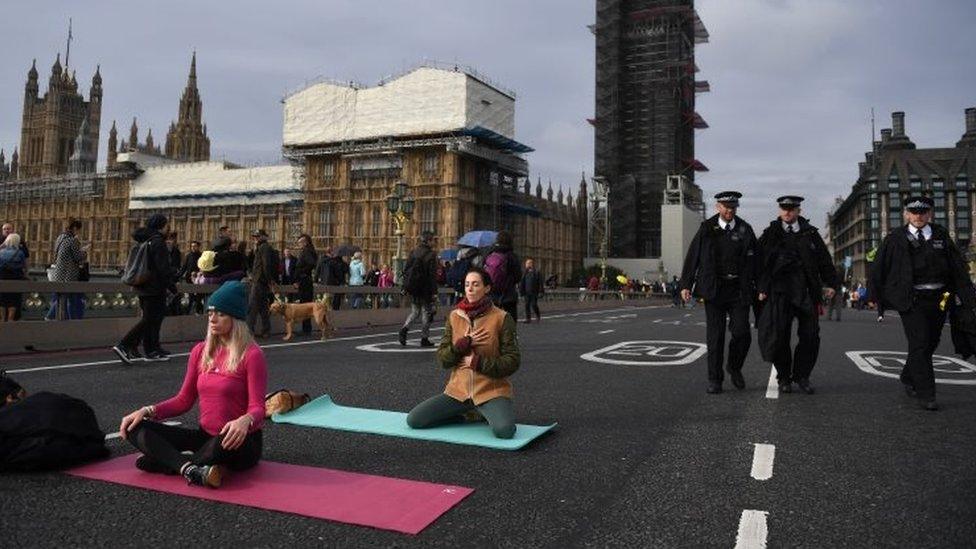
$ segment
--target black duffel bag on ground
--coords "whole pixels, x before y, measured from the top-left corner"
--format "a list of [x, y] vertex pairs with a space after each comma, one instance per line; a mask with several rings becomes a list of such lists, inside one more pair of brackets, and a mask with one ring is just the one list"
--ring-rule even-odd
[[0, 472], [13, 471], [35, 471], [64, 469], [87, 462], [108, 457], [109, 452], [105, 445], [104, 433], [99, 429], [94, 412], [84, 401], [62, 394], [41, 392], [27, 396], [17, 402], [0, 407]]

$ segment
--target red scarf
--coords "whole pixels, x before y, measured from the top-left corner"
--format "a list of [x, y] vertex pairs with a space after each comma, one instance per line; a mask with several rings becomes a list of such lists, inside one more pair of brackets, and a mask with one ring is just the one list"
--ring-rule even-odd
[[462, 311], [472, 320], [481, 316], [488, 312], [492, 308], [493, 304], [489, 296], [486, 295], [479, 301], [475, 303], [470, 303], [466, 297], [460, 300], [456, 307]]

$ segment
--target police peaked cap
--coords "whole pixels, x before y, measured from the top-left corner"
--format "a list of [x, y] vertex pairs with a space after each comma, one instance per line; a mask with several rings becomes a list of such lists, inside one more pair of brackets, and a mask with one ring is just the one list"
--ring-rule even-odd
[[735, 191], [724, 191], [715, 195], [714, 197], [716, 201], [730, 206], [738, 206], [739, 200], [742, 196], [742, 193]]
[[804, 198], [800, 196], [790, 195], [778, 197], [776, 200], [780, 207], [788, 209], [791, 208], [795, 208], [799, 207]]
[[934, 202], [931, 198], [924, 196], [915, 196], [908, 199], [903, 207], [911, 211], [914, 210], [924, 211], [931, 210], [934, 206]]

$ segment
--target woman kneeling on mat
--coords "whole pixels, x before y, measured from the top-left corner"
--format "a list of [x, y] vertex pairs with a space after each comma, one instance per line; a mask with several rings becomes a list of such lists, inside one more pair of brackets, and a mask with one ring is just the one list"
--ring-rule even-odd
[[465, 295], [448, 317], [444, 335], [437, 350], [437, 359], [441, 366], [452, 371], [444, 392], [417, 405], [408, 415], [407, 422], [410, 427], [418, 429], [456, 421], [462, 421], [465, 413], [475, 409], [486, 419], [497, 438], [512, 439], [516, 430], [512, 400], [512, 387], [507, 378], [519, 368], [520, 360], [515, 321], [508, 313], [492, 304], [489, 294], [491, 283], [489, 273], [478, 267], [473, 267], [467, 272], [464, 283]]
[[[254, 341], [246, 323], [247, 305], [244, 287], [239, 281], [225, 282], [208, 300], [208, 331], [205, 341], [197, 344], [190, 353], [185, 379], [178, 394], [163, 402], [141, 408], [122, 418], [119, 434], [144, 454], [136, 460], [136, 467], [147, 472], [181, 474], [192, 484], [216, 488], [220, 486], [224, 466], [234, 470], [245, 470], [257, 464], [262, 452], [262, 425], [265, 415], [264, 400], [267, 384], [266, 363], [261, 349]], [[199, 397], [199, 429], [189, 429], [167, 425], [159, 421], [188, 412]]]

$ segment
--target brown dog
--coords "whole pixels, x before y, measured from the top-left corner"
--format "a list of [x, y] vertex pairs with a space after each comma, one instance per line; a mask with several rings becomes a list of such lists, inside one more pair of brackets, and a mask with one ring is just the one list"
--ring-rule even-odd
[[334, 330], [329, 319], [329, 307], [325, 301], [318, 301], [306, 303], [287, 303], [276, 299], [269, 307], [270, 314], [280, 314], [285, 319], [286, 333], [283, 338], [286, 342], [291, 339], [293, 334], [293, 325], [302, 322], [307, 319], [313, 319], [318, 328], [322, 331], [321, 340], [326, 339]]

